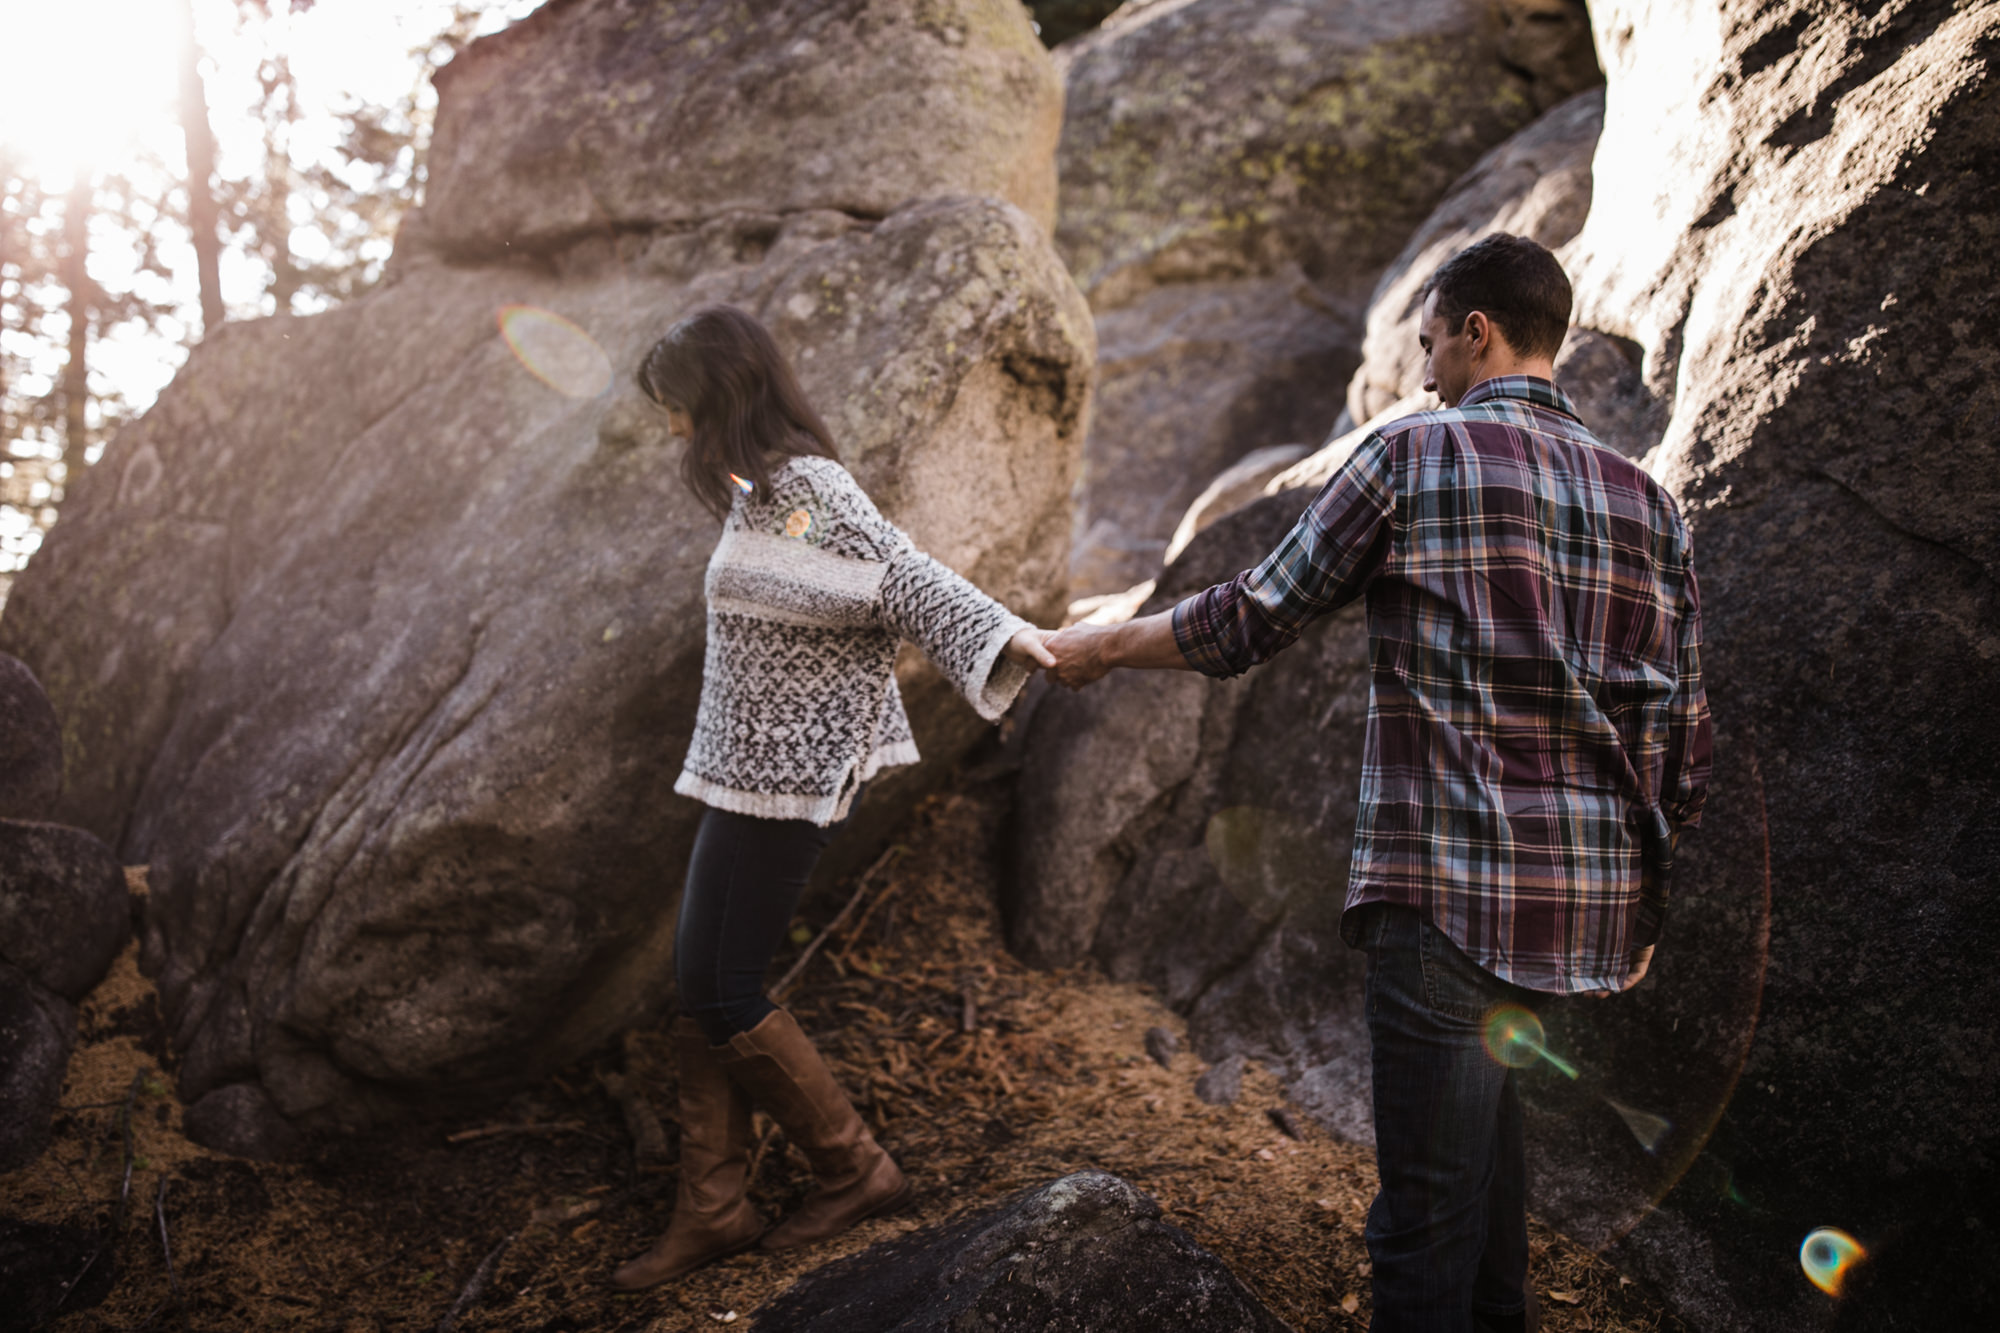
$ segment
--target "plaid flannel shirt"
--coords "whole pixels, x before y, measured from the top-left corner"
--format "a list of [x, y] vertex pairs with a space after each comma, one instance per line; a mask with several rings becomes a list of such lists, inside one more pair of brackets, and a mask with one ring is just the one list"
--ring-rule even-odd
[[1600, 445], [1580, 423], [1567, 397], [1545, 380], [1513, 375], [1476, 384], [1456, 408], [1406, 416], [1365, 438], [1283, 541], [1259, 566], [1181, 602], [1172, 613], [1177, 643], [1190, 665], [1214, 677], [1235, 676], [1291, 644], [1311, 620], [1365, 594], [1372, 666], [1358, 821], [1343, 920], [1351, 942], [1357, 906], [1383, 901], [1415, 907], [1485, 969], [1523, 988], [1562, 993], [1616, 986], [1629, 969], [1631, 950], [1657, 937], [1674, 835], [1699, 821], [1709, 774], [1710, 726], [1701, 678], [1699, 602], [1689, 535], [1671, 497], [1640, 468]]

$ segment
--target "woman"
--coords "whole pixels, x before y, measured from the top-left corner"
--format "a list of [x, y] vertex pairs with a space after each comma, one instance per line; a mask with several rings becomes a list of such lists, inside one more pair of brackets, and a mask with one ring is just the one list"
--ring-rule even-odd
[[[746, 312], [714, 305], [676, 323], [643, 359], [637, 382], [687, 444], [682, 479], [725, 524], [706, 573], [707, 647], [696, 728], [676, 790], [706, 804], [694, 845], [676, 935], [682, 1151], [677, 1205], [666, 1233], [612, 1277], [620, 1289], [647, 1287], [756, 1242], [773, 1251], [816, 1242], [903, 1202], [909, 1189], [898, 1167], [872, 1136], [795, 1020], [762, 995], [762, 980], [816, 860], [864, 782], [880, 770], [919, 759], [891, 668], [900, 638], [915, 641], [989, 721], [999, 719], [1035, 665], [1053, 665], [1038, 631], [921, 551], [881, 515], [836, 458], [833, 440], [768, 332]], [[747, 1197], [751, 1103], [764, 1107], [811, 1162], [816, 1187], [796, 1213], [770, 1231]]]

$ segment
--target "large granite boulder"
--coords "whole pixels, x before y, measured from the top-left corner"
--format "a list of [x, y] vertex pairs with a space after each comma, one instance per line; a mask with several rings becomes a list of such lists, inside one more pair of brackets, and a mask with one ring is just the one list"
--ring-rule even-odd
[[0, 818], [0, 1172], [35, 1158], [46, 1143], [50, 1118], [58, 1102], [75, 1031], [75, 1005], [98, 983], [130, 936], [128, 898], [122, 869], [107, 847], [85, 831]]
[[61, 791], [63, 770], [62, 734], [54, 709], [32, 671], [14, 657], [0, 653], [0, 819], [42, 819], [51, 811]]
[[[1686, 891], [1715, 907], [1679, 914], [1659, 989], [1586, 1029], [1619, 1048], [1621, 1072], [1654, 1058], [1663, 1084], [1691, 1028], [1741, 1033], [1742, 1079], [1699, 1157], [1708, 1124], [1684, 1121], [1647, 1186], [1664, 1197], [1617, 1251], [1720, 1328], [1822, 1328], [1826, 1302], [1798, 1273], [1799, 1240], [1812, 1226], [1842, 1226], [1876, 1253], [1842, 1313], [1846, 1327], [1978, 1327], [2000, 1303], [1991, 1242], [2000, 1155], [2000, 985], [1989, 959], [2000, 943], [2000, 764], [2000, 391], [1989, 368], [1999, 359], [2000, 96], [1993, 79], [2000, 6], [1725, 3], [1719, 7], [1606, 3], [1593, 15], [1612, 78], [1592, 216], [1578, 242], [1582, 322], [1638, 344], [1648, 385], [1673, 413], [1649, 467], [1682, 497], [1702, 570], [1709, 687], [1720, 759], [1707, 823], [1686, 864]], [[1588, 1239], [1611, 1240], [1626, 1223], [1595, 1199], [1550, 1215]], [[1762, 1010], [1703, 1002], [1702, 984], [1755, 974]], [[1754, 928], [1768, 899], [1768, 927], [1728, 954], [1725, 911]]]
[[[1649, 980], [1632, 996], [1551, 1006], [1548, 1042], [1581, 1076], [1538, 1065], [1525, 1075], [1538, 1214], [1657, 1282], [1700, 1328], [1787, 1330], [1825, 1327], [1827, 1302], [1799, 1272], [1800, 1241], [1822, 1224], [1851, 1231], [1872, 1253], [1840, 1307], [1841, 1327], [1977, 1327], [1999, 1300], [1989, 1253], [2000, 1122], [2000, 987], [1987, 960], [2000, 941], [1996, 665], [2000, 405], [1987, 367], [2000, 353], [1991, 282], [2000, 227], [2000, 109], [1988, 70], [2000, 23], [1992, 6], [1607, 5], [1593, 11], [1610, 78], [1589, 221], [1568, 248], [1583, 325], [1633, 348], [1646, 394], [1671, 412], [1647, 465], [1682, 498], [1703, 576], [1707, 681], [1717, 726], [1717, 767], [1704, 828], [1684, 846], [1666, 937]], [[1153, 979], [1184, 1012], [1205, 1059], [1239, 1050], [1265, 1059], [1321, 1119], [1359, 1139], [1369, 1134], [1359, 958], [1337, 941], [1366, 697], [1362, 617], [1352, 609], [1328, 617], [1275, 662], [1228, 684], [1134, 676], [1045, 701], [1031, 724], [1021, 788], [1021, 875], [1008, 910], [1012, 939], [1049, 961], [1093, 953], [1117, 975]], [[1259, 499], [1202, 531], [1161, 578], [1149, 610], [1244, 567], [1304, 503], [1298, 490]]]
[[1162, 1218], [1158, 1204], [1118, 1177], [1088, 1170], [1023, 1193], [988, 1211], [882, 1243], [809, 1274], [755, 1313], [759, 1333], [944, 1333], [973, 1328], [1061, 1333], [1150, 1333], [1164, 1329], [1196, 1329], [1218, 1333], [1281, 1333], [1286, 1327], [1211, 1253]]
[[443, 106], [428, 161], [422, 240], [457, 257], [492, 259], [568, 249], [580, 236], [614, 236], [632, 227], [690, 226], [735, 211], [782, 213], [829, 210], [875, 220], [918, 199], [965, 195], [1005, 198], [1049, 228], [1056, 208], [1054, 148], [1062, 119], [1062, 85], [1019, 0], [864, 0], [836, 5], [788, 0], [751, 7], [729, 0], [573, 0], [548, 5], [501, 34], [475, 44], [439, 74]]
[[1060, 48], [1068, 101], [1062, 137], [1058, 243], [1097, 313], [1102, 381], [1087, 448], [1072, 584], [1077, 596], [1120, 590], [1152, 575], [1182, 513], [1213, 476], [1253, 447], [1325, 438], [1360, 355], [1365, 309], [1376, 278], [1461, 172], [1544, 109], [1600, 81], [1581, 5], [1559, 0], [1436, 0], [1389, 7], [1364, 0], [1193, 0], [1187, 3], [1128, 3], [1096, 30]]
[[0, 960], [0, 1172], [10, 1171], [36, 1159], [47, 1146], [51, 1119], [57, 1106], [75, 1035], [76, 1012], [73, 1005], [38, 984], [22, 970]]
[[[1028, 616], [1053, 620], [1063, 604], [1068, 495], [1091, 381], [1090, 315], [1036, 221], [1008, 202], [967, 196], [923, 199], [877, 217], [792, 205], [793, 163], [772, 159], [763, 208], [623, 221], [614, 236], [584, 235], [536, 265], [459, 263], [437, 238], [457, 214], [417, 225], [384, 288], [325, 315], [229, 325], [203, 344], [160, 402], [77, 485], [62, 522], [9, 599], [0, 640], [38, 670], [69, 724], [71, 783], [60, 810], [153, 866], [143, 963], [157, 978], [192, 1126], [212, 1126], [220, 1144], [258, 1152], [302, 1129], [354, 1127], [442, 1097], [477, 1095], [568, 1061], [664, 998], [677, 890], [699, 807], [670, 792], [693, 722], [702, 662], [702, 572], [718, 528], [676, 480], [680, 453], [629, 381], [639, 356], [679, 314], [710, 300], [739, 302], [772, 327], [864, 486], [919, 543]], [[870, 792], [878, 813], [938, 776], [980, 731], [932, 672], [903, 672], [926, 766]], [[493, 39], [498, 59], [534, 67], [593, 45], [591, 30], [644, 17], [624, 6], [576, 2]], [[707, 75], [709, 55], [636, 38], [662, 88]], [[988, 97], [943, 61], [907, 70], [926, 100]], [[762, 137], [781, 144], [814, 107], [782, 100], [759, 112]], [[857, 143], [875, 133], [870, 109], [836, 99], [818, 109]], [[445, 85], [440, 137], [486, 104]], [[1039, 116], [1041, 103], [985, 99], [983, 113], [1003, 121]], [[796, 4], [770, 19], [812, 24], [822, 7]], [[919, 40], [884, 20], [886, 49]], [[679, 33], [680, 9], [645, 11]], [[975, 23], [966, 43], [1000, 42]]]
[[122, 868], [110, 849], [86, 831], [38, 822], [59, 796], [62, 773], [61, 732], [55, 712], [32, 672], [17, 659], [0, 653], [0, 1172], [32, 1160], [46, 1144], [50, 1119], [58, 1102], [75, 1031], [75, 1004], [97, 984], [130, 936], [128, 897]]
[[131, 935], [128, 892], [122, 867], [110, 849], [87, 831], [54, 825], [0, 819], [0, 956], [32, 978], [38, 985], [73, 1002], [79, 1001], [100, 981]]
[[[1436, 402], [1422, 393], [1424, 357], [1418, 340], [1424, 282], [1452, 254], [1484, 236], [1503, 231], [1531, 237], [1572, 265], [1571, 246], [1583, 226], [1592, 201], [1592, 162], [1603, 124], [1604, 93], [1594, 89], [1560, 105], [1489, 153], [1459, 181], [1384, 272], [1370, 302], [1362, 362], [1348, 385], [1346, 406], [1333, 430], [1336, 435]], [[1572, 326], [1556, 359], [1557, 379], [1600, 440], [1628, 457], [1638, 458], [1657, 443], [1665, 425], [1669, 401], [1650, 392], [1641, 373], [1639, 345], [1594, 328]]]

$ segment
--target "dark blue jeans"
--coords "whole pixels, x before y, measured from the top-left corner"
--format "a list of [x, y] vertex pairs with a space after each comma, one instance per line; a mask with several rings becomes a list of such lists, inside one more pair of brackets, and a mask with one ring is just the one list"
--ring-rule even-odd
[[821, 827], [804, 820], [765, 819], [711, 808], [706, 809], [698, 827], [676, 928], [675, 967], [680, 1008], [698, 1022], [711, 1045], [720, 1045], [763, 1020], [775, 1007], [763, 994], [764, 977], [788, 927], [811, 872], [837, 827]]
[[1415, 909], [1380, 904], [1365, 907], [1360, 944], [1367, 952], [1366, 1010], [1372, 1045], [1373, 1094], [1380, 1190], [1368, 1214], [1365, 1235], [1372, 1263], [1373, 1333], [1462, 1333], [1518, 1326], [1527, 1297], [1526, 1171], [1515, 1072], [1487, 1053], [1483, 1020], [1497, 1006], [1513, 1004], [1533, 1009], [1552, 998], [1511, 986], [1476, 965]]

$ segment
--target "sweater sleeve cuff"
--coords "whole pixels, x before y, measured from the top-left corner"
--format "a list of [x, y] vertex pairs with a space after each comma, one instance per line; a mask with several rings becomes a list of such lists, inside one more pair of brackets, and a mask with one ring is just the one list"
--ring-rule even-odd
[[1012, 638], [1022, 630], [1034, 628], [1029, 622], [1008, 612], [994, 627], [981, 645], [971, 673], [971, 681], [978, 683], [976, 688], [966, 690], [968, 699], [982, 718], [989, 722], [997, 722], [1011, 706], [1031, 674], [1029, 669], [1004, 657], [1003, 651]]

